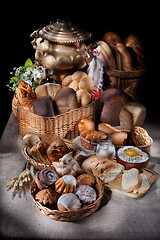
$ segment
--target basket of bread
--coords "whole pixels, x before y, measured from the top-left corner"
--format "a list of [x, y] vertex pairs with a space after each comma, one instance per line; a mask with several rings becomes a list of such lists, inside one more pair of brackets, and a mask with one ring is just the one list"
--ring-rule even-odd
[[[145, 58], [145, 52], [144, 47], [140, 38], [136, 34], [132, 34], [127, 37], [124, 41], [121, 38], [117, 33], [113, 32], [106, 32], [103, 37], [101, 41], [88, 45], [88, 51], [99, 61], [101, 61], [100, 57], [102, 54], [102, 58], [104, 58], [103, 64], [105, 75], [103, 82], [104, 88], [116, 88], [124, 91], [130, 95], [130, 96], [136, 100], [140, 99], [138, 93], [141, 85], [146, 75], [147, 71], [147, 64]], [[92, 66], [90, 66], [91, 72], [91, 77], [93, 71]], [[94, 62], [93, 67], [94, 69]], [[96, 86], [99, 87], [99, 85]]]
[[81, 71], [76, 71], [73, 75], [69, 75], [62, 80], [62, 85], [54, 83], [47, 83], [40, 85], [33, 91], [32, 87], [27, 83], [25, 81], [21, 81], [18, 86], [17, 92], [14, 96], [12, 103], [12, 107], [13, 111], [17, 116], [19, 120], [19, 134], [21, 138], [27, 133], [33, 133], [41, 135], [48, 134], [55, 134], [63, 138], [72, 139], [78, 136], [78, 123], [80, 119], [85, 117], [87, 118], [94, 119], [95, 115], [95, 99], [91, 95], [94, 85], [93, 81], [86, 73]]

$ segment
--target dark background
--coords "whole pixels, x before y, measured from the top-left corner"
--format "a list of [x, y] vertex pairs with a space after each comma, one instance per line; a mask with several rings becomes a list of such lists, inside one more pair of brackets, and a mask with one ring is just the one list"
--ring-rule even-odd
[[117, 4], [115, 0], [112, 5], [112, 3], [104, 1], [90, 2], [89, 3], [80, 1], [55, 3], [54, 1], [50, 1], [36, 2], [34, 6], [31, 1], [23, 3], [14, 1], [13, 5], [5, 3], [3, 9], [1, 9], [1, 73], [0, 88], [1, 92], [0, 97], [1, 115], [0, 136], [2, 134], [11, 112], [11, 105], [13, 94], [13, 92], [10, 92], [6, 86], [10, 77], [10, 72], [15, 67], [23, 66], [29, 56], [34, 62], [34, 49], [32, 48], [30, 34], [35, 30], [41, 27], [48, 25], [50, 21], [54, 22], [58, 19], [56, 18], [70, 20], [76, 25], [92, 32], [92, 37], [86, 44], [96, 41], [101, 40], [105, 32], [110, 31], [115, 31], [124, 39], [131, 33], [135, 33], [139, 35], [142, 40], [146, 50], [146, 56], [150, 67], [146, 78], [142, 86], [140, 102], [144, 104], [147, 108], [148, 115], [147, 116], [150, 121], [157, 122], [159, 114], [159, 88], [160, 74], [158, 68], [158, 63], [160, 60], [157, 61], [159, 46], [159, 41], [158, 6], [153, 5], [149, 0], [147, 3], [143, 2], [143, 5], [134, 1], [129, 1], [126, 3], [121, 3]]

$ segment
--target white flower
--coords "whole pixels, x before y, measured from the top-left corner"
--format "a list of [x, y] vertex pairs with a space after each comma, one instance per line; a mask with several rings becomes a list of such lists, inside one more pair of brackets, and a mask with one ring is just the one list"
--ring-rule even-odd
[[35, 79], [41, 79], [41, 78], [43, 75], [44, 74], [40, 71], [34, 68], [32, 72], [31, 77]]
[[22, 81], [24, 81], [28, 79], [28, 78], [26, 74], [27, 73], [23, 73], [20, 78], [20, 81], [24, 80]]

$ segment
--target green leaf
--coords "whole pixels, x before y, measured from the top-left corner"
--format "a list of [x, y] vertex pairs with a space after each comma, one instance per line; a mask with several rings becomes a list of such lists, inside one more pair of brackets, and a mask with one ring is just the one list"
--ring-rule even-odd
[[24, 68], [32, 67], [33, 65], [33, 64], [30, 58], [28, 58], [24, 65]]
[[18, 82], [16, 80], [17, 78], [15, 76], [9, 79], [14, 83]]

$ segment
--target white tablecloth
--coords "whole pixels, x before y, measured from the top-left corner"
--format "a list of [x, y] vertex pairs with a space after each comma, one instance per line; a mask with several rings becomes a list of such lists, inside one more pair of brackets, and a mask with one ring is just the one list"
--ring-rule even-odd
[[25, 160], [21, 152], [23, 144], [18, 135], [18, 121], [12, 113], [11, 115], [1, 140], [0, 147], [0, 196], [1, 218], [0, 231], [3, 236], [8, 237], [42, 238], [45, 239], [158, 239], [160, 236], [160, 125], [156, 125], [147, 123], [144, 126], [152, 137], [154, 141], [153, 143], [150, 163], [148, 167], [157, 173], [157, 179], [155, 183], [144, 198], [138, 199], [133, 199], [117, 195], [113, 193], [104, 199], [108, 198], [108, 202], [106, 201], [104, 206], [90, 216], [77, 222], [59, 222], [42, 215], [35, 206], [31, 198], [29, 190], [14, 193], [13, 190], [7, 191], [6, 185], [9, 183], [9, 178], [19, 174], [22, 170], [24, 166]]

